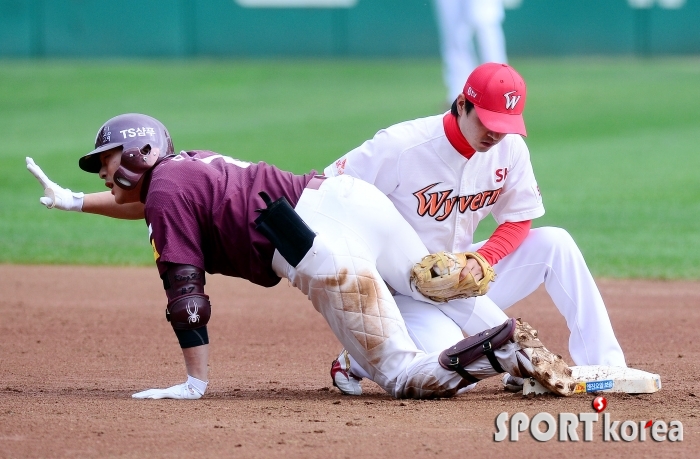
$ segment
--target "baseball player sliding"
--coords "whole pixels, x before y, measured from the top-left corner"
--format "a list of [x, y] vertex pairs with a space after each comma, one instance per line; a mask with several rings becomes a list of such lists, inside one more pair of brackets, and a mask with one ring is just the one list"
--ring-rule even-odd
[[[448, 113], [400, 123], [383, 130], [327, 167], [324, 172], [328, 177], [350, 175], [373, 184], [388, 197], [402, 216], [413, 228], [429, 251], [477, 252], [494, 268], [497, 278], [486, 295], [439, 304], [439, 308], [466, 334], [470, 335], [503, 322], [507, 317], [502, 311], [531, 294], [542, 283], [570, 329], [569, 350], [576, 365], [603, 365], [626, 367], [624, 355], [613, 331], [604, 302], [576, 243], [564, 229], [548, 227], [531, 229], [531, 221], [545, 214], [541, 194], [533, 172], [528, 149], [522, 137], [527, 134], [523, 117], [527, 94], [525, 82], [515, 69], [505, 64], [486, 63], [472, 71]], [[430, 332], [435, 329], [450, 330], [450, 326], [424, 303], [399, 292], [395, 297], [411, 336], [420, 349], [430, 352], [444, 348], [443, 335]], [[330, 370], [335, 384], [346, 394], [361, 394], [359, 381], [366, 372], [346, 352], [342, 352]], [[478, 224], [490, 213], [499, 225], [487, 241], [476, 242], [472, 239]], [[473, 259], [467, 264], [478, 280], [482, 275], [482, 266]], [[505, 376], [504, 381], [512, 390], [521, 389], [522, 380]]]
[[[209, 342], [207, 326], [213, 309], [205, 288], [205, 272], [244, 278], [264, 287], [276, 285], [282, 276], [308, 296], [343, 345], [371, 379], [394, 397], [426, 398], [451, 396], [481, 379], [505, 372], [516, 376], [532, 376], [553, 392], [569, 396], [576, 386], [569, 366], [542, 345], [535, 330], [521, 320], [507, 319], [496, 326], [459, 340], [439, 352], [425, 353], [414, 345], [387, 284], [404, 297], [428, 303], [421, 291], [429, 292], [440, 302], [461, 294], [459, 284], [468, 284], [469, 294], [480, 286], [467, 271], [463, 254], [439, 254], [433, 267], [426, 260], [431, 256], [409, 224], [403, 219], [386, 196], [371, 185], [348, 175], [330, 178], [311, 174], [295, 175], [262, 162], [256, 164], [240, 161], [209, 151], [191, 151], [175, 154], [169, 133], [159, 121], [142, 114], [124, 114], [108, 120], [98, 131], [94, 149], [79, 159], [81, 169], [99, 175], [111, 193], [87, 196], [64, 189], [53, 183], [29, 157], [26, 165], [44, 187], [45, 195], [39, 200], [48, 207], [87, 211], [119, 217], [145, 218], [156, 264], [167, 296], [166, 316], [181, 346], [188, 380], [166, 389], [151, 389], [134, 394], [134, 398], [198, 399], [207, 391]], [[460, 273], [454, 286], [440, 287], [445, 270]]]

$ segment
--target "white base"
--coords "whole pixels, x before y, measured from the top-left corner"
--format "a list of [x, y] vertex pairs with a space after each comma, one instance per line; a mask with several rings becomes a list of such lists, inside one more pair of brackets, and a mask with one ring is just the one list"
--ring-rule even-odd
[[[635, 394], [644, 393], [654, 393], [661, 389], [661, 381], [659, 375], [636, 369], [601, 365], [591, 365], [587, 366], [572, 366], [573, 378], [580, 381], [575, 391], [577, 393], [612, 392], [631, 393]], [[523, 395], [548, 393], [551, 392], [532, 378], [526, 378], [523, 388]]]

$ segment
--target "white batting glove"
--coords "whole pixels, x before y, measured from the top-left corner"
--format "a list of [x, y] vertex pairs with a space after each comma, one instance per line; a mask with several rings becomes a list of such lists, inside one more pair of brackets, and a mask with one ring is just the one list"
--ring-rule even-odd
[[178, 399], [195, 400], [200, 398], [204, 395], [208, 383], [188, 375], [188, 380], [184, 383], [164, 389], [151, 389], [136, 393], [132, 395], [132, 398], [139, 399]]
[[61, 187], [49, 179], [39, 166], [30, 157], [26, 157], [27, 168], [35, 177], [44, 189], [45, 196], [40, 198], [40, 203], [50, 209], [55, 208], [68, 211], [74, 211], [81, 212], [84, 198], [84, 193], [80, 192], [77, 193], [65, 188]]

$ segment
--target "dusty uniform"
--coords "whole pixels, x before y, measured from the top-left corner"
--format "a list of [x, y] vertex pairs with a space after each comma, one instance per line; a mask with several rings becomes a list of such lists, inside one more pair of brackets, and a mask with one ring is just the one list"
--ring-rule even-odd
[[[309, 297], [315, 307], [325, 318], [339, 340], [355, 357], [373, 380], [395, 397], [451, 396], [469, 383], [456, 373], [438, 365], [438, 352], [428, 354], [419, 350], [410, 338], [396, 304], [384, 281], [407, 297], [421, 298], [409, 286], [409, 273], [413, 264], [429, 253], [418, 237], [383, 194], [369, 184], [349, 176], [319, 180], [310, 175], [297, 176], [263, 163], [246, 163], [206, 151], [184, 152], [157, 165], [145, 179], [143, 195], [145, 214], [155, 258], [161, 274], [167, 270], [167, 263], [192, 265], [209, 272], [244, 278], [262, 286], [273, 286], [284, 276]], [[275, 197], [284, 196], [316, 234], [312, 248], [295, 268], [289, 265], [255, 228], [256, 210], [266, 207], [258, 191], [264, 191]], [[484, 357], [467, 368], [477, 377], [494, 373]], [[512, 349], [497, 350], [499, 356], [515, 355]]]
[[[388, 196], [403, 217], [411, 225], [430, 252], [444, 250], [459, 252], [477, 250], [484, 242], [473, 242], [473, 235], [480, 221], [491, 213], [498, 224], [531, 220], [544, 214], [542, 199], [533, 171], [527, 146], [519, 135], [509, 135], [486, 152], [474, 154], [469, 161], [455, 149], [446, 136], [442, 115], [400, 123], [378, 132], [375, 137], [350, 152], [325, 169], [326, 176], [351, 175], [371, 183]], [[570, 331], [569, 350], [576, 365], [598, 364], [626, 366], [622, 351], [615, 337], [601, 296], [578, 248], [568, 233], [562, 229], [545, 227], [531, 230], [521, 245], [493, 266], [498, 276], [486, 297], [453, 301], [439, 307], [468, 335], [503, 322], [506, 317], [502, 311], [533, 292], [543, 283], [556, 306], [565, 318]], [[427, 350], [440, 347], [442, 337], [427, 331], [449, 326], [430, 307], [411, 298], [396, 297], [409, 329], [413, 331], [414, 339]], [[446, 334], [454, 336], [453, 329]]]

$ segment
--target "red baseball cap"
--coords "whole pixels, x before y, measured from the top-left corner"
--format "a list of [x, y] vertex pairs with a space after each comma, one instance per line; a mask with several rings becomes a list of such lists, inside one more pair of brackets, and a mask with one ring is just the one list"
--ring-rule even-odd
[[498, 133], [527, 135], [524, 121], [522, 115], [526, 100], [526, 84], [518, 72], [507, 64], [493, 63], [487, 63], [479, 66], [469, 75], [463, 90], [464, 96], [474, 105], [480, 120], [490, 130]]

